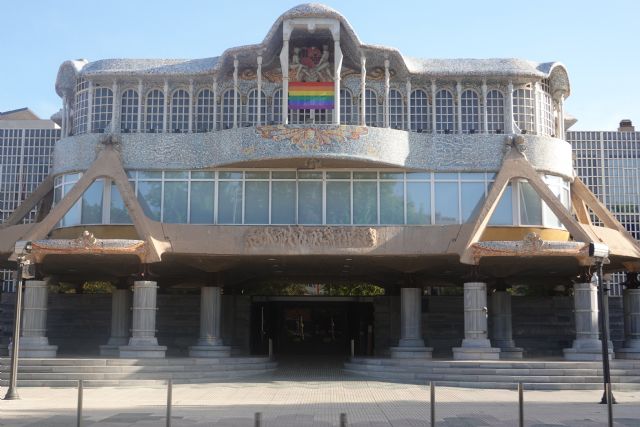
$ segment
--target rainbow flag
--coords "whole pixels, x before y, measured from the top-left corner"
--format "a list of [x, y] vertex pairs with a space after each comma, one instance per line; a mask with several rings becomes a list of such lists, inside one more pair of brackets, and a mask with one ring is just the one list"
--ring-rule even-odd
[[289, 89], [289, 96], [288, 101], [289, 109], [334, 109], [334, 82], [290, 82], [288, 87]]

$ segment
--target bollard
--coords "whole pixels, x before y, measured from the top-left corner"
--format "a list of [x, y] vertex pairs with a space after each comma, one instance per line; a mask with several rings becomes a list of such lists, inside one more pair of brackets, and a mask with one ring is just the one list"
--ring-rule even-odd
[[167, 385], [167, 400], [166, 421], [166, 427], [171, 427], [172, 401], [172, 381], [173, 380], [169, 379]]
[[523, 396], [523, 385], [522, 383], [518, 383], [518, 389], [519, 409], [519, 427], [524, 427], [524, 417]]
[[82, 421], [83, 399], [83, 382], [82, 380], [78, 380], [78, 391], [77, 412], [77, 427], [81, 427], [82, 425]]
[[273, 340], [270, 338], [269, 337], [268, 344], [268, 355], [270, 360], [273, 359]]
[[346, 427], [348, 426], [347, 415], [346, 413], [340, 413], [340, 422], [339, 426], [342, 427]]
[[430, 382], [430, 425], [433, 427], [435, 426], [435, 384], [434, 382]]
[[613, 413], [612, 409], [613, 397], [610, 381], [605, 386], [605, 391], [607, 395], [608, 423], [608, 427], [613, 427]]
[[355, 340], [351, 338], [350, 345], [351, 358], [353, 358], [355, 355]]
[[254, 415], [254, 427], [262, 427], [262, 413], [260, 412], [256, 412]]

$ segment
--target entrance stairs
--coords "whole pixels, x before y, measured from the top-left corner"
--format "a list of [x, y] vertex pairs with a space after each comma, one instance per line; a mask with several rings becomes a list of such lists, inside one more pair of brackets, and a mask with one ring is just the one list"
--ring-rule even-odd
[[[557, 360], [488, 361], [464, 361], [417, 359], [400, 359], [353, 357], [345, 364], [344, 369], [347, 373], [368, 377], [374, 380], [425, 384], [433, 381], [437, 386], [498, 389], [513, 389], [517, 387], [517, 383], [522, 382], [525, 389], [534, 390], [594, 390], [603, 389], [602, 362], [581, 362]], [[628, 391], [640, 390], [640, 360], [613, 360], [611, 364], [611, 378], [613, 385], [613, 390]]]
[[[277, 364], [266, 357], [224, 357], [222, 358], [176, 358], [154, 359], [126, 359], [80, 358], [20, 359], [17, 386], [76, 387], [79, 380], [83, 380], [83, 385], [90, 387], [113, 386], [152, 386], [165, 385], [169, 378], [175, 383], [205, 383], [221, 381], [228, 381], [273, 371]], [[0, 386], [7, 386], [9, 380], [10, 358], [0, 358]]]

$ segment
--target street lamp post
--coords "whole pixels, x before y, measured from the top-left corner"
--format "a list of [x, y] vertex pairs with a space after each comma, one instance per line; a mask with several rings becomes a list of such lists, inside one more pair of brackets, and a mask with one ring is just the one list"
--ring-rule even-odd
[[8, 389], [4, 398], [6, 400], [15, 400], [20, 399], [17, 389], [17, 376], [19, 353], [19, 343], [21, 322], [22, 306], [23, 282], [25, 277], [30, 277], [29, 273], [25, 271], [25, 267], [31, 263], [26, 256], [31, 250], [31, 242], [21, 242], [16, 243], [15, 252], [20, 254], [17, 258], [16, 285], [16, 295], [12, 344], [10, 376]]

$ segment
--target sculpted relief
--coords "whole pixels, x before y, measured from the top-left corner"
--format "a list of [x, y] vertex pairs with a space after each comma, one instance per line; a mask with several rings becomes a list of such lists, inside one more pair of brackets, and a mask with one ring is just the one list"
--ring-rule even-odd
[[376, 230], [372, 228], [352, 227], [314, 227], [292, 226], [283, 226], [281, 227], [262, 227], [250, 229], [245, 236], [245, 245], [250, 248], [257, 248], [271, 246], [277, 246], [289, 248], [294, 247], [302, 247], [317, 248], [321, 247], [332, 248], [353, 248], [374, 247], [377, 242]]
[[329, 58], [330, 54], [328, 45], [323, 45], [322, 50], [316, 47], [294, 47], [292, 57], [290, 63], [290, 69], [289, 74], [291, 81], [308, 82], [328, 82], [333, 80], [333, 75]]

